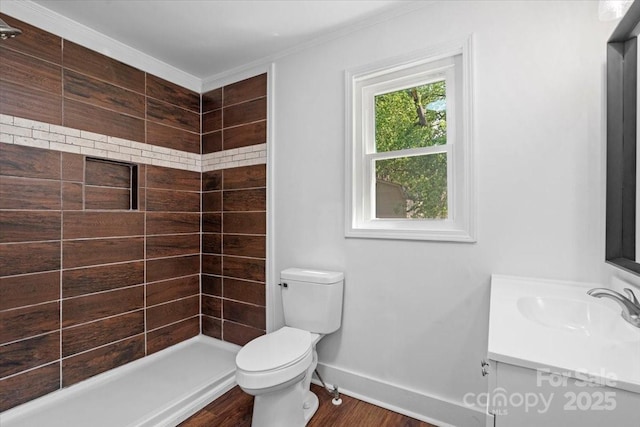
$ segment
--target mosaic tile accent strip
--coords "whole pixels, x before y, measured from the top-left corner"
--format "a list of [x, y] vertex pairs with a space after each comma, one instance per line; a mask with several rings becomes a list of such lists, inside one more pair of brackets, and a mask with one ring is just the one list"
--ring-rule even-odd
[[266, 143], [233, 149], [225, 150], [202, 155], [202, 172], [246, 166], [261, 164], [266, 164], [267, 153], [266, 152]]
[[0, 114], [0, 142], [73, 153], [135, 163], [169, 167], [198, 172], [202, 172], [267, 163], [266, 144], [260, 144], [201, 155], [138, 142], [33, 120]]
[[202, 155], [148, 144], [47, 123], [0, 114], [0, 142], [5, 143], [79, 154], [135, 163], [168, 167], [197, 172], [202, 172]]

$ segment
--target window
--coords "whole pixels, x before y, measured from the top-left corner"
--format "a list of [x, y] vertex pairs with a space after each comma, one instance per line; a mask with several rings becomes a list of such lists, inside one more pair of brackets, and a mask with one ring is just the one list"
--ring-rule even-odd
[[387, 61], [347, 72], [347, 191], [346, 236], [351, 237], [462, 241], [475, 241], [473, 170], [471, 135], [471, 74], [470, 57], [471, 39], [461, 42], [453, 43], [424, 52]]

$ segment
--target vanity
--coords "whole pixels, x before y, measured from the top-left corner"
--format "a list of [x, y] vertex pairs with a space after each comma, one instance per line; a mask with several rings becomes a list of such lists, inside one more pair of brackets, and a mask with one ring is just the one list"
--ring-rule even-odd
[[[487, 407], [487, 427], [577, 426], [582, 427], [640, 427], [640, 328], [631, 324], [638, 323], [638, 304], [632, 292], [622, 295], [607, 289], [588, 294], [589, 289], [600, 288], [602, 284], [582, 283], [493, 275], [491, 281], [490, 318], [487, 358], [481, 362], [481, 373], [489, 379], [487, 392], [479, 395], [469, 393], [464, 396], [464, 404]], [[638, 38], [640, 34], [640, 0], [635, 0], [607, 42], [607, 121], [606, 238], [605, 261], [613, 267], [640, 276], [640, 173], [640, 150], [637, 145], [640, 134], [640, 64], [638, 58]], [[635, 295], [640, 299], [640, 290], [636, 288]], [[625, 312], [626, 321], [621, 315], [621, 310]]]
[[590, 427], [614, 426], [619, 427], [638, 427], [640, 423], [640, 329], [622, 319], [619, 306], [612, 301], [587, 296], [587, 291], [601, 285], [493, 275], [491, 281], [490, 320], [487, 359], [482, 361], [482, 374], [489, 378], [488, 392], [483, 396], [465, 396], [466, 403], [485, 405], [487, 409], [487, 427], [571, 426]]

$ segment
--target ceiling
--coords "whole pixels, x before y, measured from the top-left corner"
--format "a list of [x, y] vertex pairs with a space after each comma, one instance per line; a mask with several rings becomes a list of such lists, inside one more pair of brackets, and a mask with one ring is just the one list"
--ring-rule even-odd
[[269, 58], [336, 32], [345, 31], [373, 18], [382, 16], [411, 2], [400, 0], [172, 0], [155, 1], [146, 0], [32, 0], [36, 4], [116, 40], [199, 79], [203, 79]]

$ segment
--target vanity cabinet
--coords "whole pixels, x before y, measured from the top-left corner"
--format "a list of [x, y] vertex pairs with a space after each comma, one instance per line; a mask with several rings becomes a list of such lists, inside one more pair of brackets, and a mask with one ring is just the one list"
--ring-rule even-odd
[[466, 395], [465, 403], [486, 407], [493, 415], [488, 415], [488, 426], [505, 427], [563, 426], [578, 427], [640, 427], [640, 330], [629, 324], [620, 316], [620, 308], [590, 296], [588, 291], [602, 285], [586, 283], [492, 275], [487, 357], [490, 365], [481, 368], [488, 372], [488, 389], [484, 401], [480, 399], [473, 401]]
[[640, 394], [618, 388], [614, 378], [595, 378], [578, 372], [554, 373], [544, 368], [535, 369], [489, 360], [483, 368], [483, 372], [489, 380], [489, 389], [486, 396], [487, 418], [487, 427], [519, 427], [564, 426], [597, 427], [607, 426], [624, 427], [640, 427]]

